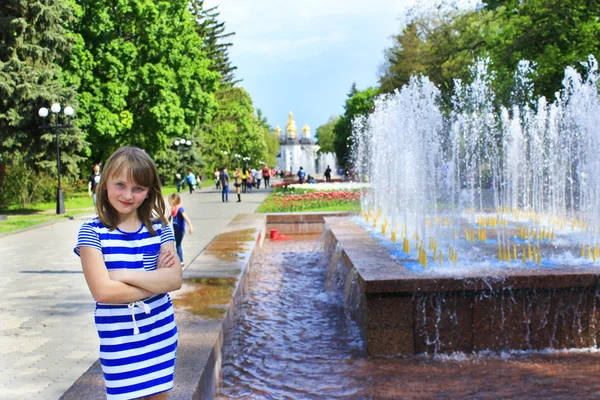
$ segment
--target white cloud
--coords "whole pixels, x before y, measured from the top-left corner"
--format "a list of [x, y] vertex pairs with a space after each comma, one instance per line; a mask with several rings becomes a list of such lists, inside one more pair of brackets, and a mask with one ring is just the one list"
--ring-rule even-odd
[[[287, 57], [291, 55], [298, 57], [301, 53], [304, 58], [321, 54], [329, 45], [352, 40], [352, 36], [368, 34], [374, 24], [380, 23], [391, 26], [398, 25], [398, 18], [404, 9], [415, 0], [376, 0], [369, 2], [362, 0], [331, 1], [321, 0], [304, 0], [300, 2], [280, 0], [208, 0], [205, 4], [207, 8], [217, 5], [221, 21], [225, 21], [227, 31], [237, 32], [233, 39], [235, 45], [233, 53], [240, 55], [263, 55]], [[398, 30], [392, 29], [390, 35]]]

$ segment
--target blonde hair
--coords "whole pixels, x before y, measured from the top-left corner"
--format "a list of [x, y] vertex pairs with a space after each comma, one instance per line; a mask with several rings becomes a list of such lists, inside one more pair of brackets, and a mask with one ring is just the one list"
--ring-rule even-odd
[[181, 202], [181, 198], [179, 194], [177, 193], [173, 193], [169, 195], [168, 199], [171, 206], [180, 204]]
[[148, 196], [137, 210], [137, 216], [152, 235], [157, 235], [152, 226], [153, 222], [160, 221], [165, 227], [168, 223], [165, 217], [166, 207], [162, 194], [158, 171], [153, 161], [145, 151], [139, 148], [126, 146], [116, 150], [107, 161], [100, 179], [96, 208], [100, 221], [111, 230], [115, 229], [120, 222], [118, 213], [110, 203], [108, 199], [107, 186], [107, 180], [116, 176], [126, 170], [129, 178], [138, 185], [148, 188]]

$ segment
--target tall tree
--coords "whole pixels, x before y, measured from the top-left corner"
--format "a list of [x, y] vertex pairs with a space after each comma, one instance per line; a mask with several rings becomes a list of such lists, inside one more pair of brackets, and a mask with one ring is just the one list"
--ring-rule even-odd
[[250, 157], [253, 165], [257, 164], [260, 160], [264, 160], [267, 154], [267, 148], [264, 131], [266, 128], [260, 126], [258, 118], [255, 114], [251, 98], [243, 88], [231, 87], [226, 90], [219, 90], [215, 95], [218, 102], [218, 109], [211, 121], [202, 127], [201, 144], [205, 160], [205, 165], [208, 170], [223, 166], [234, 167], [242, 164], [233, 158], [234, 153], [244, 157]]
[[338, 116], [332, 116], [328, 119], [327, 123], [318, 127], [315, 134], [315, 137], [319, 146], [319, 153], [335, 153], [334, 140], [334, 127], [340, 117]]
[[256, 109], [256, 115], [259, 126], [263, 133], [266, 146], [267, 146], [267, 150], [263, 161], [270, 166], [274, 166], [276, 157], [279, 151], [280, 145], [279, 140], [266, 118], [263, 114], [261, 109]]
[[96, 161], [104, 158], [116, 148], [127, 144], [140, 146], [153, 155], [164, 152], [176, 138], [190, 139], [197, 126], [209, 120], [216, 107], [212, 94], [216, 91], [219, 74], [209, 70], [210, 61], [202, 50], [203, 42], [195, 31], [196, 25], [185, 1], [113, 0], [108, 8], [105, 3], [92, 0], [81, 0], [83, 15], [77, 28], [84, 38], [85, 44], [78, 57], [92, 68], [80, 71], [79, 77], [81, 84], [79, 97], [82, 110], [89, 118], [85, 126], [92, 144], [92, 156]]
[[[56, 139], [54, 133], [40, 130], [38, 125], [47, 124], [38, 117], [38, 108], [57, 102], [63, 105], [68, 104], [77, 109], [75, 101], [75, 88], [68, 85], [64, 72], [59, 65], [71, 49], [71, 43], [80, 39], [68, 30], [67, 26], [75, 20], [73, 10], [75, 6], [64, 0], [51, 0], [42, 2], [34, 0], [6, 0], [0, 4], [0, 163], [7, 161], [18, 152], [26, 164], [35, 170], [45, 170], [52, 174], [56, 174]], [[62, 133], [59, 138], [61, 150], [61, 160], [66, 172], [73, 174], [77, 171], [78, 154], [85, 145], [81, 130], [74, 128]]]
[[509, 84], [514, 78], [514, 73], [520, 60], [527, 60], [536, 64], [536, 72], [532, 77], [536, 96], [543, 95], [552, 100], [555, 94], [562, 86], [566, 66], [573, 66], [584, 72], [580, 62], [585, 62], [590, 54], [598, 55], [600, 51], [600, 1], [572, 0], [554, 2], [543, 0], [534, 0], [522, 1], [512, 0], [506, 1], [487, 1], [488, 8], [503, 15], [503, 23], [499, 32], [488, 48], [496, 69], [500, 71], [499, 80], [504, 83], [502, 96], [506, 100], [510, 95]]
[[203, 40], [203, 50], [207, 55], [211, 61], [209, 70], [218, 72], [221, 76], [221, 83], [230, 87], [241, 81], [236, 79], [234, 74], [237, 67], [233, 66], [229, 58], [229, 48], [233, 46], [232, 42], [225, 41], [235, 35], [235, 32], [226, 32], [225, 22], [219, 21], [220, 12], [217, 11], [218, 5], [204, 10], [204, 0], [194, 0], [190, 2], [190, 10], [197, 23], [196, 31]]
[[375, 97], [378, 95], [378, 89], [370, 87], [362, 91], [356, 91], [356, 87], [354, 84], [349, 94], [350, 95], [345, 104], [345, 112], [334, 125], [333, 130], [335, 136], [334, 141], [335, 151], [339, 165], [349, 167], [351, 162], [350, 157], [350, 150], [353, 144], [352, 139], [352, 123], [355, 118], [362, 115], [369, 115], [373, 110]]

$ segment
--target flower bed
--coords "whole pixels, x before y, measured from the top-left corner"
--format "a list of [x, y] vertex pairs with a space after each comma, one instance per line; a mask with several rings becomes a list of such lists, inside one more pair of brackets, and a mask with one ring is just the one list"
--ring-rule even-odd
[[360, 211], [360, 193], [365, 191], [371, 186], [367, 183], [353, 182], [325, 182], [321, 183], [311, 184], [287, 183], [284, 185], [276, 186], [273, 191], [258, 208], [257, 212], [295, 212], [318, 211]]
[[[285, 187], [283, 188], [293, 185], [299, 185], [304, 186], [315, 185], [313, 184], [307, 184], [309, 183], [300, 184], [297, 177], [293, 178], [295, 179], [289, 179], [282, 182], [275, 183], [270, 186], [275, 187]], [[317, 179], [315, 184], [322, 184], [326, 182], [324, 179]], [[339, 178], [340, 179], [333, 179], [329, 182], [343, 182], [343, 179]]]

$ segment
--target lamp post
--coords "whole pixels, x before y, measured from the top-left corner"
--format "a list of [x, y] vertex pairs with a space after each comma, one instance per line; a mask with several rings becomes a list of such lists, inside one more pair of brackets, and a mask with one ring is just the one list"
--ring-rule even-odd
[[248, 166], [249, 162], [251, 159], [250, 157], [243, 157], [244, 163], [244, 171], [248, 170]]
[[238, 154], [234, 154], [234, 156], [236, 159], [236, 166], [239, 167], [239, 161], [241, 157], [242, 156]]
[[191, 148], [192, 143], [190, 140], [180, 139], [176, 139], [174, 143], [175, 147], [181, 152], [181, 160], [182, 164], [183, 176], [185, 176], [184, 150]]
[[[74, 113], [74, 109], [70, 106], [65, 107], [63, 111], [64, 115], [66, 118], [66, 124], [64, 119], [60, 120], [61, 105], [57, 103], [52, 104], [50, 109], [55, 116], [51, 119], [49, 125], [41, 125], [39, 129], [51, 129], [55, 131], [56, 139], [57, 169], [57, 176], [58, 182], [56, 200], [56, 214], [65, 214], [64, 199], [61, 185], [60, 162], [60, 152], [59, 133], [61, 129], [72, 127], [71, 122], [71, 118]], [[42, 118], [48, 117], [49, 111], [47, 108], [43, 107], [38, 110], [38, 115]]]

